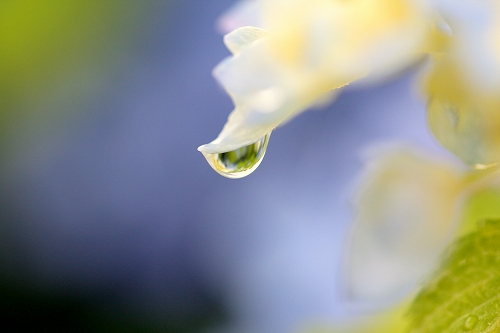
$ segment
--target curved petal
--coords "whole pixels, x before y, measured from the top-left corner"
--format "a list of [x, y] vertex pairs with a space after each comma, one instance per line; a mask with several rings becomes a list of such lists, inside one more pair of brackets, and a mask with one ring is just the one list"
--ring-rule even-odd
[[431, 72], [426, 79], [425, 88], [428, 100], [428, 121], [431, 130], [440, 143], [469, 165], [481, 169], [500, 163], [500, 96], [496, 94], [489, 94], [470, 84], [461, 66], [449, 58], [436, 59]]
[[317, 103], [322, 103], [335, 94], [332, 90], [369, 75], [375, 78], [380, 78], [396, 72], [413, 61], [424, 52], [434, 19], [434, 14], [417, 0], [355, 0], [351, 1], [311, 0], [268, 0], [257, 1], [262, 18], [262, 26], [268, 32], [252, 35], [249, 27], [240, 28], [225, 37], [227, 45], [235, 54], [222, 62], [214, 69], [214, 75], [232, 97], [235, 107], [222, 131], [215, 141], [198, 148], [205, 153], [220, 153], [239, 148], [256, 142], [280, 124]]
[[249, 47], [252, 43], [258, 40], [268, 36], [269, 34], [266, 30], [250, 26], [241, 27], [229, 33], [224, 36], [224, 42], [226, 46], [234, 55], [238, 55], [245, 47]]
[[448, 0], [437, 0], [438, 7], [453, 32], [453, 38], [447, 51], [449, 59], [459, 65], [461, 71], [469, 85], [480, 92], [487, 92], [491, 94], [497, 94], [500, 88], [500, 2], [493, 0], [466, 0], [462, 1]]
[[355, 299], [367, 301], [389, 300], [409, 292], [416, 283], [432, 266], [454, 231], [458, 210], [461, 206], [461, 194], [465, 184], [463, 172], [456, 166], [425, 155], [415, 150], [399, 148], [381, 155], [371, 160], [366, 167], [365, 175], [354, 200], [355, 220], [350, 240], [348, 244], [346, 274], [349, 295]]
[[433, 56], [433, 64], [425, 80], [425, 92], [428, 98], [428, 116], [430, 128], [440, 143], [468, 164], [475, 167], [484, 168], [500, 162], [500, 77], [500, 3], [496, 1], [470, 1], [441, 1], [443, 14], [447, 19], [453, 32], [453, 36], [445, 53]]

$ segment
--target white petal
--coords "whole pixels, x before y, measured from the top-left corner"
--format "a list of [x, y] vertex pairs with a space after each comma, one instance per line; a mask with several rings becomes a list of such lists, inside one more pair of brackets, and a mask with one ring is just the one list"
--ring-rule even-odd
[[[214, 70], [213, 74], [229, 93], [233, 100], [235, 107], [222, 131], [216, 139], [210, 143], [199, 147], [198, 150], [205, 153], [219, 153], [234, 150], [257, 141], [270, 132], [282, 123], [316, 103], [323, 102], [327, 95], [331, 97], [336, 93], [328, 90], [329, 86], [319, 77], [302, 68], [290, 68], [281, 64], [269, 50], [269, 37], [264, 37], [242, 47], [238, 46], [236, 55], [228, 58], [219, 64]], [[247, 32], [247, 28], [243, 28], [236, 31]], [[230, 39], [235, 40], [235, 36]]]
[[235, 107], [222, 131], [216, 139], [209, 144], [199, 147], [200, 151], [207, 153], [219, 153], [240, 148], [259, 140], [279, 125], [301, 112], [337, 93], [331, 91], [369, 75], [373, 78], [380, 78], [396, 72], [416, 59], [421, 52], [434, 17], [416, 0], [369, 0], [343, 1], [317, 0], [270, 0], [257, 2], [267, 33], [257, 28], [243, 27], [225, 37], [226, 44], [235, 55], [220, 63], [214, 70], [214, 75], [232, 97]]
[[410, 291], [423, 276], [435, 263], [441, 251], [453, 234], [461, 201], [462, 173], [456, 166], [425, 155], [414, 150], [400, 148], [381, 155], [369, 162], [362, 182], [354, 202], [356, 216], [347, 253], [346, 277], [350, 296], [355, 299], [366, 301], [387, 301], [401, 296]]
[[244, 47], [249, 46], [254, 42], [269, 35], [269, 34], [266, 30], [249, 26], [238, 28], [224, 36], [224, 42], [226, 46], [234, 55], [239, 54]]
[[443, 16], [447, 21], [452, 29], [454, 38], [448, 52], [453, 60], [459, 62], [461, 67], [461, 71], [468, 75], [470, 86], [479, 93], [488, 92], [497, 95], [500, 88], [500, 2], [496, 0], [465, 0], [461, 1], [451, 0], [439, 0], [438, 4]]
[[427, 105], [429, 125], [433, 133], [442, 145], [454, 153], [466, 163], [473, 167], [483, 168], [500, 163], [500, 118], [499, 114], [500, 102], [500, 2], [495, 0], [439, 0], [440, 10], [453, 32], [445, 52], [433, 55], [433, 65], [426, 74], [424, 86], [428, 101]]

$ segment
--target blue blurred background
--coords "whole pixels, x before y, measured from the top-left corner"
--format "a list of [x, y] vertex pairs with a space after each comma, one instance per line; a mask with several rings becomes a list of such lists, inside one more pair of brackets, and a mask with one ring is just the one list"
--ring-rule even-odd
[[212, 171], [196, 148], [216, 137], [233, 105], [211, 76], [212, 67], [229, 54], [215, 28], [218, 16], [233, 3], [229, 0], [142, 1], [82, 0], [1, 0], [0, 11], [0, 325], [14, 325], [20, 331], [32, 324], [41, 332], [226, 332], [289, 333], [314, 322], [327, 322], [344, 315], [341, 299], [340, 269], [343, 241], [349, 225], [349, 188], [361, 166], [359, 151], [374, 141], [400, 139], [431, 147], [435, 144], [426, 132], [424, 106], [414, 94], [411, 72], [379, 86], [346, 91], [335, 103], [323, 110], [305, 113], [273, 133], [265, 160], [255, 173], [241, 180], [226, 180]]

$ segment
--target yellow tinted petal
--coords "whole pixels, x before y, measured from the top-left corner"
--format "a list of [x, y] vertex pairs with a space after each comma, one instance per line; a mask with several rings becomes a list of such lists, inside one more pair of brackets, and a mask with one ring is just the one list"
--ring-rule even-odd
[[428, 119], [430, 128], [439, 142], [469, 165], [474, 167], [483, 168], [500, 162], [500, 96], [478, 89], [471, 82], [467, 75], [463, 73], [461, 65], [448, 57], [436, 59], [432, 72], [426, 77], [425, 88], [428, 99]]

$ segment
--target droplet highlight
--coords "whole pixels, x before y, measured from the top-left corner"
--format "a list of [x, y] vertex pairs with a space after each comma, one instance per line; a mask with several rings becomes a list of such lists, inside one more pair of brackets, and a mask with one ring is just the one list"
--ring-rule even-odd
[[498, 166], [500, 163], [500, 162], [495, 162], [497, 163], [483, 164], [475, 164], [474, 167], [477, 170], [486, 170], [490, 168]]
[[477, 316], [473, 315], [470, 315], [472, 316], [467, 317], [464, 324], [464, 328], [462, 328], [466, 331], [470, 331], [473, 330], [477, 323], [478, 323], [479, 319]]
[[210, 166], [218, 173], [223, 176], [228, 178], [235, 179], [242, 178], [250, 174], [257, 169], [264, 157], [268, 144], [271, 132], [259, 140], [249, 145], [239, 148], [235, 150], [221, 153], [203, 153]]

